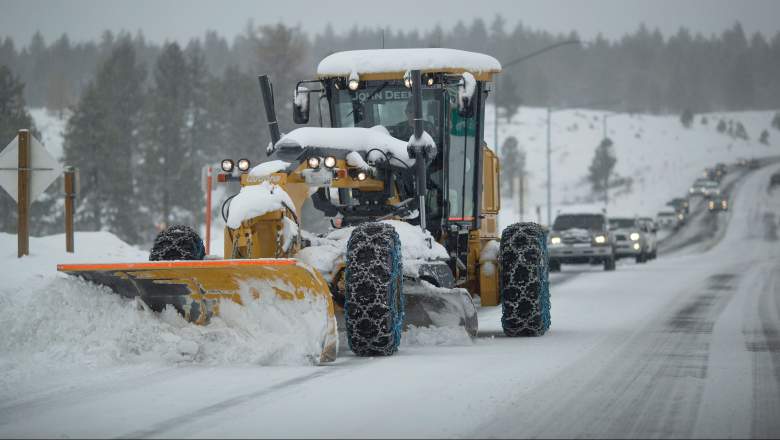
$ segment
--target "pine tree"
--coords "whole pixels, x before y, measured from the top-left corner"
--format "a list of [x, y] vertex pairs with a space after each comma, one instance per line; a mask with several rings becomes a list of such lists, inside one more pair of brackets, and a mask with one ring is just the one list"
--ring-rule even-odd
[[694, 118], [694, 116], [693, 112], [689, 109], [685, 109], [681, 115], [680, 120], [682, 124], [685, 128], [690, 128]]
[[[9, 142], [17, 136], [19, 129], [30, 129], [33, 135], [39, 137], [32, 118], [25, 107], [24, 91], [25, 85], [5, 65], [0, 65], [0, 148], [4, 149]], [[17, 208], [14, 199], [4, 190], [0, 190], [0, 231], [10, 233], [16, 233], [17, 226], [16, 219]]]
[[503, 193], [509, 196], [510, 198], [514, 196], [514, 188], [513, 183], [514, 179], [521, 171], [519, 165], [521, 161], [524, 162], [524, 155], [519, 149], [519, 143], [516, 137], [510, 136], [505, 139], [501, 149], [501, 184]]
[[718, 122], [717, 127], [717, 131], [720, 133], [726, 133], [727, 129], [727, 127], [726, 122], [722, 119]]
[[769, 145], [769, 134], [768, 130], [764, 129], [761, 133], [759, 141], [763, 144], [765, 145]]
[[150, 92], [144, 125], [144, 144], [142, 153], [145, 177], [142, 181], [142, 187], [145, 204], [150, 211], [152, 219], [156, 224], [169, 225], [176, 223], [193, 224], [193, 210], [197, 207], [196, 198], [200, 187], [199, 182], [198, 153], [190, 139], [192, 119], [191, 104], [193, 95], [192, 76], [185, 55], [177, 43], [168, 43], [157, 59], [154, 74], [155, 86]]
[[748, 135], [745, 127], [742, 123], [738, 121], [736, 124], [734, 133], [734, 137], [745, 140], [749, 140], [749, 136]]
[[608, 181], [617, 162], [614, 152], [613, 142], [609, 138], [605, 138], [596, 149], [592, 162], [589, 168], [589, 173], [588, 178], [591, 183], [593, 193], [606, 192], [608, 188]]
[[95, 79], [88, 84], [67, 125], [64, 145], [65, 163], [79, 168], [81, 180], [76, 219], [78, 229], [107, 230], [115, 233], [124, 240], [136, 242], [140, 239], [139, 230], [148, 227], [143, 222], [134, 187], [134, 162], [137, 156], [140, 115], [143, 102], [142, 84], [145, 77], [145, 68], [136, 63], [135, 52], [129, 39], [121, 39], [98, 69]]

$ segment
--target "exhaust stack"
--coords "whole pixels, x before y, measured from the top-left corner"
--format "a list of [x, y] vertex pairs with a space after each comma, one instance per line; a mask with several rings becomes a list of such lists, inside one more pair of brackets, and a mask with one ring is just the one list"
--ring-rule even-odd
[[274, 104], [273, 89], [268, 75], [262, 75], [258, 77], [264, 106], [269, 130], [272, 144], [274, 146], [279, 140], [281, 136], [277, 121]]

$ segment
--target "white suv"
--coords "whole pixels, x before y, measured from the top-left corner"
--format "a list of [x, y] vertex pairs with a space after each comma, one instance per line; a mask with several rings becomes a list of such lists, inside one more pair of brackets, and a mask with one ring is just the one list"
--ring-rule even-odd
[[615, 269], [615, 243], [613, 235], [609, 232], [607, 217], [602, 213], [582, 212], [584, 213], [559, 214], [553, 223], [549, 236], [548, 246], [550, 271], [559, 271], [562, 264], [596, 264], [603, 263], [604, 270], [610, 271]]

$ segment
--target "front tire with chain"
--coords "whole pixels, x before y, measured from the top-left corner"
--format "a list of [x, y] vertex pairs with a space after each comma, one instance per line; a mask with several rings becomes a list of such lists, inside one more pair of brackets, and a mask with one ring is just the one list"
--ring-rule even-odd
[[506, 227], [502, 233], [499, 252], [500, 264], [499, 290], [502, 304], [502, 326], [505, 334], [510, 337], [523, 336], [541, 336], [549, 329], [550, 323], [549, 260], [546, 243], [547, 239], [545, 230], [539, 225], [534, 223], [516, 223]]
[[347, 341], [350, 348], [357, 356], [389, 356], [396, 352], [400, 343], [404, 309], [402, 290], [402, 260], [400, 238], [392, 226], [386, 223], [368, 222], [359, 225], [354, 229], [348, 242], [346, 259], [344, 312]]
[[151, 261], [192, 260], [202, 260], [205, 256], [205, 248], [201, 239], [197, 233], [190, 227], [182, 225], [173, 225], [159, 233], [155, 239], [149, 259]]

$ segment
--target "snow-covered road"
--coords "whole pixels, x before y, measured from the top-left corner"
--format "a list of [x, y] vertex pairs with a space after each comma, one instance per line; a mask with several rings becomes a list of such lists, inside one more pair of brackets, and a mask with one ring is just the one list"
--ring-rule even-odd
[[694, 436], [777, 437], [780, 433], [780, 247], [777, 230], [780, 217], [780, 191], [768, 193], [769, 175], [780, 168], [775, 165], [750, 173], [734, 186], [728, 223], [718, 243], [703, 253], [681, 253], [662, 257], [643, 265], [621, 264], [615, 272], [567, 267], [552, 280], [552, 331], [540, 338], [510, 339], [502, 336], [497, 307], [480, 310], [480, 338], [473, 340], [422, 333], [391, 358], [355, 358], [343, 349], [336, 363], [319, 367], [276, 367], [131, 364], [120, 368], [51, 371], [38, 388], [25, 385], [29, 392], [11, 393], [0, 401], [0, 437], [35, 436], [204, 437], [530, 437], [689, 437]]

